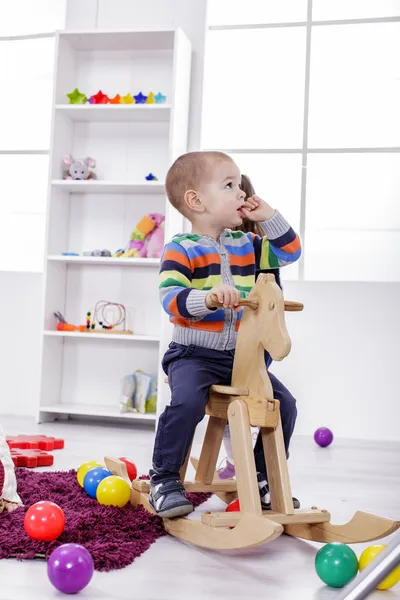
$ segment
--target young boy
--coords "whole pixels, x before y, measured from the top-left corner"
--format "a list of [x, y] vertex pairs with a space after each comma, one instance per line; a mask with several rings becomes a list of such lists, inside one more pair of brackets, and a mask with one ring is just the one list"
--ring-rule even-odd
[[[166, 180], [166, 190], [170, 203], [191, 221], [192, 233], [175, 236], [164, 248], [160, 274], [160, 290], [162, 303], [174, 326], [172, 341], [163, 359], [163, 368], [168, 376], [172, 398], [159, 420], [153, 455], [153, 467], [150, 471], [150, 503], [160, 516], [170, 518], [186, 515], [194, 509], [186, 497], [178, 474], [192, 442], [196, 426], [204, 417], [210, 386], [215, 384], [230, 385], [236, 341], [241, 315], [238, 305], [240, 297], [245, 297], [254, 287], [256, 270], [282, 266], [298, 259], [301, 253], [299, 238], [283, 217], [268, 204], [256, 196], [250, 197], [244, 205], [245, 193], [240, 189], [241, 177], [238, 167], [230, 157], [221, 152], [192, 152], [177, 159], [168, 172]], [[264, 237], [231, 230], [241, 225], [244, 218], [259, 223], [264, 233]], [[210, 308], [213, 294], [217, 296], [225, 308], [219, 309]], [[259, 481], [266, 481], [266, 473], [259, 473]]]

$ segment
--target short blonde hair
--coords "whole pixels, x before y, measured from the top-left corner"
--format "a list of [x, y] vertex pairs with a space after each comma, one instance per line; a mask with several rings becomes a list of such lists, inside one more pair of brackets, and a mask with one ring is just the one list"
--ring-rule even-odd
[[188, 217], [185, 207], [184, 198], [186, 191], [191, 189], [197, 190], [202, 182], [211, 178], [213, 163], [224, 160], [233, 161], [226, 153], [215, 151], [198, 151], [187, 153], [179, 157], [170, 168], [166, 177], [166, 190], [167, 196], [171, 204], [182, 214]]

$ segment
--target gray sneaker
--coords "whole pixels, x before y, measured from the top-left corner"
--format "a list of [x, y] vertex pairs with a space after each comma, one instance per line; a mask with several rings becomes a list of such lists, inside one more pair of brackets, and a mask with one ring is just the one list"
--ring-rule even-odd
[[158, 477], [156, 471], [150, 470], [150, 490], [149, 501], [152, 507], [161, 518], [170, 518], [181, 517], [193, 512], [194, 508], [191, 502], [185, 496], [185, 492], [184, 487], [179, 479], [172, 478], [164, 479], [157, 481]]

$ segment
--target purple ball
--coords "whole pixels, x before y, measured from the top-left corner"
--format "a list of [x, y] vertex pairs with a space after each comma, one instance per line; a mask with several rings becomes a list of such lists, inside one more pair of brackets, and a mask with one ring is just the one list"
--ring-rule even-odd
[[316, 430], [314, 434], [314, 439], [317, 444], [321, 447], [326, 447], [330, 445], [332, 443], [333, 439], [333, 435], [332, 431], [328, 428], [324, 427], [321, 427]]
[[88, 550], [82, 546], [77, 544], [69, 543], [58, 547], [51, 555], [49, 559], [47, 568], [50, 581], [57, 590], [67, 594], [73, 594], [77, 593], [86, 587], [92, 578], [94, 567], [93, 560]]

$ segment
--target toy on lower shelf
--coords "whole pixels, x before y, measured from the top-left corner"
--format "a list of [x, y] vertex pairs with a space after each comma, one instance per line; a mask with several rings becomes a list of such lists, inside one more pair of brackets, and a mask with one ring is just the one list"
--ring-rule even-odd
[[160, 258], [164, 247], [164, 227], [165, 219], [164, 215], [157, 213], [152, 213], [142, 218], [131, 233], [130, 240], [126, 248], [123, 252], [118, 251], [114, 256], [124, 258]]
[[[96, 303], [93, 314], [89, 311], [87, 312], [86, 319], [86, 331], [94, 333], [110, 333], [132, 335], [133, 331], [126, 329], [126, 310], [125, 306], [119, 303], [101, 300]], [[115, 311], [110, 318], [109, 311], [113, 310]], [[114, 329], [122, 324], [122, 329], [118, 330]], [[97, 324], [101, 328], [96, 330]]]
[[88, 157], [81, 159], [76, 159], [70, 154], [66, 154], [63, 159], [62, 164], [62, 176], [63, 180], [97, 180], [97, 176], [94, 170], [96, 163], [95, 159]]
[[133, 373], [128, 375], [123, 378], [120, 405], [120, 409], [121, 413], [133, 412], [146, 413], [156, 413], [157, 391], [157, 378], [148, 373], [138, 370]]

